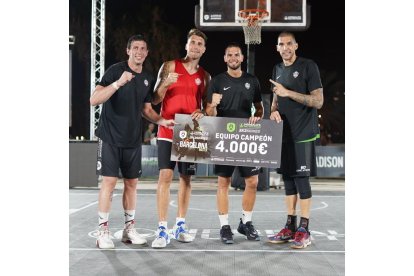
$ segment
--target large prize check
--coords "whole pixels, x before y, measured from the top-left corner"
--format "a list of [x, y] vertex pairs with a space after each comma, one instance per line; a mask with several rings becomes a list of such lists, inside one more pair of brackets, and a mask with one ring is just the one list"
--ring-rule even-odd
[[281, 147], [283, 127], [283, 122], [277, 123], [271, 120], [261, 120], [256, 124], [249, 124], [248, 119], [205, 116], [198, 121], [192, 120], [190, 115], [176, 114], [174, 120], [178, 123], [174, 127], [174, 132], [171, 156], [171, 161], [176, 161], [211, 164], [220, 164], [238, 166], [247, 166], [275, 168], [280, 168]]

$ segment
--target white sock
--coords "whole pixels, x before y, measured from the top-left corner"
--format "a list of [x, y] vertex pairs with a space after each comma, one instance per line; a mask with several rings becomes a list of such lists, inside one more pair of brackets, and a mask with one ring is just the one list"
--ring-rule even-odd
[[242, 210], [242, 223], [244, 224], [249, 221], [252, 221], [252, 211], [246, 211]]
[[223, 214], [225, 215], [219, 215], [219, 216], [221, 227], [225, 225], [229, 225], [229, 223], [228, 214]]
[[103, 212], [99, 212], [98, 210], [98, 222], [100, 227], [101, 225], [105, 224], [107, 225], [109, 218], [109, 212], [107, 213]]
[[176, 224], [177, 226], [179, 222], [184, 222], [185, 224], [185, 218], [180, 217], [176, 217]]
[[129, 224], [134, 223], [135, 211], [136, 210], [124, 210], [125, 227], [127, 227]]
[[158, 227], [159, 225], [159, 227], [162, 226], [166, 229], [168, 229], [167, 224], [169, 223], [166, 221], [159, 221]]

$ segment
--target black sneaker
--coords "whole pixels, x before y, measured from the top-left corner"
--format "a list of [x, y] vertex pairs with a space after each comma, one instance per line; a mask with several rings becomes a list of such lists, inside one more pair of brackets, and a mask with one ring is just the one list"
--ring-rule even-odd
[[234, 243], [233, 238], [233, 234], [231, 229], [229, 225], [225, 225], [221, 227], [220, 233], [221, 241], [226, 244], [232, 244]]
[[246, 224], [244, 224], [242, 223], [242, 219], [240, 219], [240, 222], [237, 230], [240, 234], [245, 235], [248, 240], [252, 240], [259, 241], [260, 239], [260, 238], [251, 221], [246, 222]]

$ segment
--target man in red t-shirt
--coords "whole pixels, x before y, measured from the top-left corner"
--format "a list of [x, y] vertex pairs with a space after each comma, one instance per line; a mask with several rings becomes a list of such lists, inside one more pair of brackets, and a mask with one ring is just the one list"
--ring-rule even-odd
[[[206, 89], [211, 77], [199, 64], [200, 59], [206, 49], [206, 35], [198, 29], [191, 29], [187, 36], [187, 42], [185, 48], [187, 53], [185, 58], [165, 62], [160, 68], [157, 81], [154, 91], [153, 105], [161, 103], [161, 116], [167, 119], [174, 119], [175, 114], [191, 114], [192, 118], [196, 120], [201, 119], [204, 115], [201, 110], [206, 98]], [[179, 241], [184, 242], [191, 242], [194, 238], [189, 234], [185, 225], [185, 218], [189, 203], [191, 192], [191, 175], [195, 175], [196, 169], [196, 165], [193, 163], [170, 161], [171, 150], [173, 137], [173, 131], [165, 127], [159, 127], [157, 138], [158, 150], [159, 178], [157, 190], [157, 205], [159, 220], [158, 233], [152, 244], [152, 248], [164, 248], [170, 242], [168, 232], [167, 222], [168, 210], [168, 205], [170, 201], [170, 185], [172, 181], [174, 169], [177, 163], [180, 176], [178, 198], [178, 208], [176, 222], [173, 228], [174, 237]]]

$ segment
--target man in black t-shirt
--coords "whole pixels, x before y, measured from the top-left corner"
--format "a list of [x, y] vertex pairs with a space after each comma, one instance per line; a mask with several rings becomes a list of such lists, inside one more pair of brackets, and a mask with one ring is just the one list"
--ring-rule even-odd
[[[311, 60], [296, 56], [298, 45], [292, 33], [282, 32], [278, 38], [277, 50], [281, 55], [283, 62], [275, 65], [270, 82], [272, 83], [272, 91], [275, 92], [270, 119], [279, 122], [283, 120], [283, 130], [281, 166], [277, 173], [281, 173], [284, 181], [288, 217], [285, 227], [276, 235], [269, 238], [269, 242], [276, 243], [283, 243], [293, 239], [292, 248], [298, 249], [305, 248], [311, 244], [309, 226], [310, 209], [312, 196], [309, 177], [316, 175], [315, 140], [319, 138], [319, 132], [317, 110], [323, 106], [323, 90], [317, 65]], [[298, 228], [296, 222], [296, 205], [299, 192], [301, 217]]]
[[154, 79], [152, 75], [143, 69], [143, 64], [148, 54], [147, 42], [142, 35], [134, 35], [128, 39], [126, 52], [129, 57], [127, 61], [122, 62], [112, 65], [105, 73], [101, 80], [97, 85], [90, 99], [90, 104], [94, 106], [103, 104], [96, 135], [99, 139], [98, 150], [97, 173], [103, 176], [98, 201], [99, 226], [96, 243], [99, 248], [105, 249], [114, 248], [108, 225], [113, 190], [117, 182], [120, 170], [124, 179], [124, 191], [122, 199], [124, 211], [125, 223], [122, 237], [122, 241], [134, 244], [143, 244], [147, 242], [145, 238], [139, 235], [134, 228], [134, 223], [136, 199], [136, 185], [141, 174], [142, 116], [151, 121], [160, 125], [171, 127], [176, 123], [172, 120], [165, 120], [152, 109], [151, 102], [151, 97], [154, 84]]
[[[263, 116], [263, 107], [259, 82], [256, 77], [241, 70], [241, 64], [244, 58], [240, 46], [236, 43], [230, 43], [225, 50], [224, 60], [227, 65], [227, 71], [220, 74], [213, 78], [208, 89], [206, 113], [210, 116], [244, 118], [246, 118], [246, 122], [253, 124], [257, 123]], [[245, 180], [246, 185], [243, 193], [242, 204], [242, 216], [237, 231], [246, 236], [248, 240], [261, 240], [252, 223], [252, 213], [255, 201], [260, 167], [239, 167], [241, 175]], [[229, 206], [228, 191], [231, 179], [235, 166], [219, 165], [214, 165], [214, 171], [218, 178], [217, 205], [221, 227], [220, 234], [222, 242], [226, 244], [233, 244], [232, 231], [229, 224], [228, 213]], [[252, 106], [253, 104], [256, 112], [252, 115]]]

